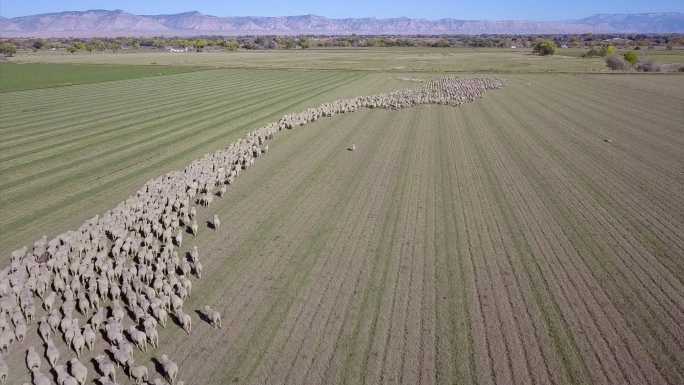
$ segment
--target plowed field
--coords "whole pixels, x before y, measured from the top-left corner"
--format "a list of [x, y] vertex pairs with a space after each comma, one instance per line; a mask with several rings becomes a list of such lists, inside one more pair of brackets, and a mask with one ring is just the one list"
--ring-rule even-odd
[[[482, 100], [459, 107], [429, 106], [400, 111], [367, 111], [327, 119], [277, 136], [268, 154], [240, 177], [224, 198], [199, 211], [203, 221], [217, 213], [224, 223], [218, 232], [203, 227], [193, 244], [198, 244], [206, 268], [184, 308], [198, 310], [209, 303], [223, 314], [223, 329], [214, 329], [194, 315], [193, 333], [187, 337], [175, 324], [161, 330], [160, 350], [137, 356], [139, 364], [165, 353], [177, 361], [185, 384], [627, 384], [683, 384], [684, 375], [684, 78], [680, 76], [506, 76], [507, 87], [487, 93]], [[25, 164], [2, 160], [3, 205], [13, 200], [2, 220], [2, 245], [10, 238], [42, 235], [21, 226], [42, 222], [32, 211], [63, 210], [50, 221], [77, 222], [77, 211], [90, 192], [67, 201], [60, 189], [70, 191], [68, 167], [102, 168], [110, 158], [149, 144], [173, 141], [179, 150], [213, 140], [212, 122], [223, 118], [219, 111], [243, 111], [245, 125], [271, 113], [257, 113], [275, 99], [264, 99], [245, 84], [243, 93], [255, 93], [251, 102], [225, 103], [184, 119], [176, 137], [164, 124], [132, 143], [116, 141], [118, 131], [93, 133], [92, 142], [80, 141], [77, 146], [97, 145], [105, 137], [114, 141], [80, 159], [51, 158], [50, 142], [34, 142], [18, 129], [2, 137], [3, 159], [46, 147], [32, 162], [45, 162], [39, 178], [21, 169]], [[273, 95], [285, 108], [306, 95], [355, 81], [357, 75], [320, 74], [316, 84], [285, 79], [275, 81]], [[79, 121], [59, 120], [78, 109], [64, 105], [38, 135], [66, 147], [69, 133], [78, 131]], [[18, 354], [10, 358], [11, 380], [28, 374]], [[129, 112], [131, 124], [145, 118], [144, 108]], [[169, 114], [184, 115], [182, 107], [168, 106]], [[117, 185], [117, 170], [103, 176]], [[126, 178], [130, 185], [133, 190], [138, 178]], [[81, 119], [116, 119], [91, 115]], [[357, 151], [345, 150], [353, 142]]]

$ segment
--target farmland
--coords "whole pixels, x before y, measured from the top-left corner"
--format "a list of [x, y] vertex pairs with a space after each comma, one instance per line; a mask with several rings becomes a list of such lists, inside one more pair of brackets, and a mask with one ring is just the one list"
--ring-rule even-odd
[[[160, 329], [160, 349], [136, 354], [137, 362], [154, 369], [151, 359], [165, 353], [177, 361], [185, 384], [271, 383], [424, 384], [675, 384], [684, 383], [684, 262], [684, 78], [680, 75], [498, 74], [507, 86], [487, 93], [483, 99], [460, 107], [424, 106], [401, 111], [371, 110], [330, 118], [281, 134], [272, 142], [270, 151], [208, 208], [199, 209], [200, 224], [218, 214], [224, 222], [217, 232], [204, 226], [189, 244], [200, 246], [205, 272], [184, 306], [196, 320], [190, 336], [174, 325]], [[114, 206], [152, 177], [180, 168], [203, 154], [224, 147], [249, 131], [285, 114], [342, 97], [370, 94], [417, 85], [413, 78], [436, 77], [442, 58], [390, 70], [387, 51], [381, 50], [355, 64], [321, 60], [279, 63], [271, 56], [266, 64], [240, 63], [225, 66], [261, 68], [227, 68], [0, 94], [0, 252], [6, 264], [11, 251], [40, 237], [76, 228], [85, 220]], [[29, 380], [23, 360], [26, 346], [39, 343], [34, 332], [8, 359], [11, 384]], [[223, 328], [212, 329], [194, 313], [209, 303], [223, 315]], [[130, 63], [163, 62], [168, 56], [111, 55]], [[204, 53], [183, 64], [210, 65]], [[557, 58], [564, 71], [575, 68], [572, 60]], [[306, 71], [281, 69], [304, 66]]]
[[[132, 65], [161, 64], [175, 66], [210, 66], [226, 68], [327, 70], [401, 72], [517, 73], [562, 72], [599, 72], [607, 70], [602, 58], [580, 58], [575, 55], [569, 56], [542, 57], [532, 54], [531, 50], [433, 48], [429, 49], [419, 48], [403, 49], [399, 48], [351, 49], [320, 49], [285, 51], [256, 51], [189, 53], [178, 54], [151, 52], [131, 54], [111, 54], [107, 53], [74, 55], [42, 53], [16, 57], [12, 61], [24, 63], [70, 63], [93, 64], [127, 64]], [[673, 56], [673, 60], [683, 61], [681, 55]]]
[[0, 92], [66, 86], [70, 85], [139, 78], [153, 76], [158, 76], [189, 72], [200, 69], [192, 66], [174, 66], [136, 65], [80, 64], [66, 63], [62, 64], [26, 63], [21, 65], [7, 64], [0, 65]]

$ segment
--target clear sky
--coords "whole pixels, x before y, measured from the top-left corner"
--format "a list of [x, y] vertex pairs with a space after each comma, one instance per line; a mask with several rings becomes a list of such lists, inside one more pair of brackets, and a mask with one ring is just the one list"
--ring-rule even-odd
[[176, 13], [194, 10], [217, 16], [274, 16], [312, 14], [330, 17], [397, 17], [402, 16], [433, 19], [449, 17], [463, 19], [482, 19], [499, 20], [503, 19], [558, 20], [583, 17], [598, 13], [622, 13], [671, 11], [684, 12], [684, 0], [519, 0], [515, 1], [489, 0], [466, 1], [458, 0], [387, 0], [375, 1], [353, 0], [329, 0], [325, 1], [299, 0], [199, 0], [192, 1], [184, 0], [0, 0], [0, 16], [7, 17], [71, 10], [104, 9], [120, 9], [137, 14], [153, 14]]

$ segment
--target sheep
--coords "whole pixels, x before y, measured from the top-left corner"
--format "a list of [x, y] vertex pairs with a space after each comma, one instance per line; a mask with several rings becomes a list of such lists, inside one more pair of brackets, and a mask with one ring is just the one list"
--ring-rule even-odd
[[9, 370], [8, 366], [4, 360], [4, 359], [0, 354], [0, 384], [5, 384], [7, 380], [9, 372]]
[[51, 381], [49, 377], [41, 373], [40, 373], [39, 369], [35, 369], [31, 371], [33, 379], [33, 384], [36, 385], [51, 385]]
[[68, 360], [71, 375], [78, 381], [79, 385], [84, 385], [86, 381], [87, 377], [87, 368], [76, 358], [73, 359], [69, 361]]
[[192, 320], [190, 315], [185, 313], [180, 309], [176, 311], [176, 317], [182, 328], [188, 335], [191, 333], [192, 324]]
[[147, 335], [143, 332], [139, 331], [135, 326], [130, 326], [128, 330], [128, 334], [131, 339], [141, 351], [145, 352], [147, 348]]
[[116, 369], [114, 365], [109, 361], [105, 355], [98, 355], [94, 358], [96, 362], [98, 369], [102, 375], [110, 379], [114, 382], [116, 382]]
[[217, 214], [214, 214], [212, 221], [212, 227], [215, 229], [213, 230], [217, 230], [220, 228], [221, 222]]
[[221, 316], [219, 312], [212, 309], [209, 305], [205, 305], [204, 307], [204, 311], [205, 315], [209, 321], [212, 326], [217, 328], [221, 328], [222, 326]]
[[124, 368], [132, 366], [132, 360], [128, 352], [122, 348], [112, 347], [111, 351], [114, 358], [114, 362], [116, 363], [117, 367], [123, 366]]
[[193, 264], [193, 270], [199, 280], [200, 278], [201, 280], [203, 267], [200, 261], [198, 261]]
[[169, 383], [173, 385], [178, 374], [179, 369], [177, 364], [168, 358], [167, 354], [162, 354], [160, 361], [164, 370], [164, 374]]
[[97, 383], [101, 385], [118, 385], [118, 383], [117, 383], [106, 376], [102, 376], [98, 378], [97, 379]]
[[142, 384], [142, 383], [147, 381], [148, 377], [148, 370], [146, 366], [137, 366], [129, 369], [129, 377], [133, 378], [136, 384]]
[[15, 335], [18, 342], [23, 342], [25, 336], [27, 332], [27, 325], [26, 323], [22, 321], [15, 326]]
[[74, 337], [72, 341], [72, 346], [78, 358], [80, 355], [86, 343], [85, 339], [81, 333], [79, 331]]
[[54, 342], [50, 339], [49, 338], [46, 342], [46, 354], [45, 354], [51, 367], [54, 368], [59, 358], [60, 354], [58, 349], [54, 344]]
[[178, 229], [175, 238], [174, 236], [174, 241], [176, 245], [176, 246], [180, 247], [182, 246], [183, 238], [183, 233], [181, 229]]
[[44, 342], [47, 342], [48, 338], [51, 336], [52, 330], [50, 326], [47, 321], [46, 317], [43, 316], [40, 321], [39, 324], [38, 330], [41, 338]]
[[33, 346], [30, 346], [28, 350], [27, 349], [26, 360], [27, 368], [31, 371], [34, 369], [40, 369], [41, 365], [41, 359], [39, 355], [35, 350]]
[[86, 345], [90, 351], [92, 351], [94, 347], [94, 346], [97, 336], [95, 332], [90, 324], [87, 324], [83, 329], [83, 337]]
[[150, 343], [154, 348], [158, 348], [159, 338], [158, 332], [156, 328], [156, 327], [151, 326], [145, 328], [145, 334], [147, 337]]
[[194, 219], [193, 218], [190, 228], [191, 232], [194, 237], [196, 237], [198, 234], [199, 226], [196, 220]]

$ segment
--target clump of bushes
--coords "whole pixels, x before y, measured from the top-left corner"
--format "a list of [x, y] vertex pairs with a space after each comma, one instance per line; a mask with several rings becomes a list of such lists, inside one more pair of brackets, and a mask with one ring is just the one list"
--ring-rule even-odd
[[542, 56], [553, 55], [557, 48], [556, 44], [550, 40], [541, 40], [534, 44], [533, 51], [537, 54]]
[[616, 54], [616, 48], [611, 45], [603, 45], [601, 46], [594, 46], [590, 48], [587, 52], [583, 54], [583, 57], [607, 57]]
[[628, 51], [630, 52], [626, 52], [623, 56], [624, 60], [633, 65], [637, 64], [639, 57], [637, 53], [633, 51]]
[[12, 55], [13, 57], [16, 52], [16, 47], [14, 44], [7, 42], [0, 44], [0, 54], [11, 57]]
[[646, 72], [660, 72], [661, 68], [660, 64], [656, 63], [651, 59], [646, 60], [638, 62], [636, 65], [636, 69], [639, 71]]
[[621, 57], [618, 55], [614, 54], [609, 56], [606, 59], [606, 65], [612, 70], [625, 70], [629, 67], [628, 62], [627, 62]]
[[639, 56], [635, 51], [625, 52], [622, 56], [615, 54], [611, 55], [606, 58], [606, 65], [612, 70], [616, 70], [623, 71], [633, 69], [643, 72], [660, 72], [662, 69], [661, 65], [653, 61], [652, 59], [640, 60]]

